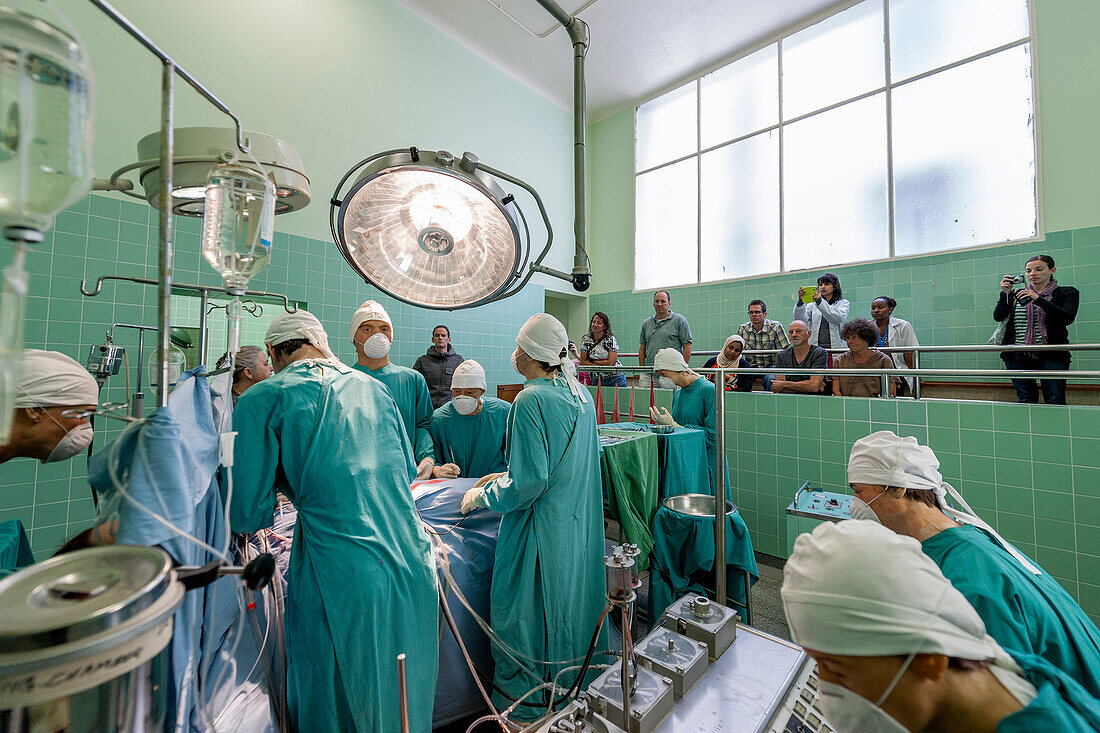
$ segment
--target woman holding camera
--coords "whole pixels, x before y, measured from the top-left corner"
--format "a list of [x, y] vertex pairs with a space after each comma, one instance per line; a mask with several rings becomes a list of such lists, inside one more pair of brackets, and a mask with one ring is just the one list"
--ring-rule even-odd
[[[993, 313], [994, 321], [1007, 323], [1001, 345], [1025, 345], [1068, 344], [1068, 327], [1075, 320], [1079, 303], [1079, 291], [1072, 286], [1060, 286], [1053, 277], [1056, 270], [1054, 259], [1047, 255], [1036, 255], [1027, 261], [1025, 267], [1026, 288], [1013, 288], [1020, 280], [1007, 274], [1000, 283], [1001, 292]], [[1009, 370], [1068, 370], [1071, 357], [1068, 351], [1044, 351], [1003, 351], [1001, 357]], [[1012, 379], [1020, 403], [1038, 403], [1040, 387], [1045, 404], [1066, 404], [1065, 390], [1066, 381], [1059, 379], [1042, 379], [1038, 385], [1034, 379]]]
[[[792, 319], [804, 321], [809, 327], [814, 344], [826, 349], [842, 348], [844, 343], [839, 330], [841, 325], [847, 321], [850, 305], [849, 301], [843, 298], [839, 278], [833, 273], [824, 273], [817, 280], [817, 288], [800, 288], [797, 294]], [[811, 296], [813, 300], [803, 303], [805, 295]]]

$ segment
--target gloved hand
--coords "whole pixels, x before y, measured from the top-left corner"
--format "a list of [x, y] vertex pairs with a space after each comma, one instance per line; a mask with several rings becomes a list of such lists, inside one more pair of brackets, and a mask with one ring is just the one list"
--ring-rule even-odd
[[463, 497], [460, 508], [461, 513], [465, 515], [477, 508], [485, 508], [486, 504], [484, 498], [484, 492], [480, 487], [475, 487], [468, 490]]
[[434, 458], [430, 457], [423, 458], [417, 466], [416, 480], [425, 480], [432, 477], [433, 471], [435, 464]]
[[502, 472], [498, 473], [493, 473], [486, 475], [482, 477], [475, 483], [474, 488], [479, 488], [484, 486], [490, 482], [499, 478], [505, 475], [505, 473]]
[[446, 463], [441, 466], [435, 466], [432, 470], [432, 478], [443, 479], [456, 478], [460, 476], [460, 467], [453, 463]]
[[650, 415], [654, 422], [659, 425], [669, 425], [675, 427], [682, 427], [673, 418], [668, 410], [662, 407], [650, 407]]

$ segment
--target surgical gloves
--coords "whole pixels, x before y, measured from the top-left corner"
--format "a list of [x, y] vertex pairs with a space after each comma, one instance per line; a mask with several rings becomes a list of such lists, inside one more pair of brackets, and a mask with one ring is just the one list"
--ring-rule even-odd
[[660, 407], [650, 407], [650, 414], [651, 418], [657, 425], [669, 425], [675, 427], [682, 427], [673, 418], [671, 414], [666, 408]]
[[462, 500], [460, 509], [462, 514], [465, 515], [477, 508], [485, 508], [486, 506], [483, 489], [476, 487], [468, 490], [464, 495]]
[[425, 480], [431, 478], [435, 464], [434, 458], [430, 457], [423, 458], [417, 466], [416, 480]]

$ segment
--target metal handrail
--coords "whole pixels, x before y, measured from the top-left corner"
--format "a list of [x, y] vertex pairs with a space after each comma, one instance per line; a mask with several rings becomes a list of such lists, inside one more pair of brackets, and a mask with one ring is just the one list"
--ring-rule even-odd
[[[993, 345], [979, 344], [948, 346], [870, 347], [875, 350], [886, 353], [906, 353], [910, 352], [927, 353], [1005, 352], [1078, 351], [1100, 351], [1100, 343], [1082, 344]], [[760, 350], [744, 350], [741, 356], [760, 355], [774, 355], [786, 349], [762, 349]], [[717, 356], [721, 351], [693, 351], [691, 356]], [[637, 358], [639, 353], [619, 352], [618, 357]], [[848, 348], [831, 348], [825, 350], [834, 354], [845, 353]]]

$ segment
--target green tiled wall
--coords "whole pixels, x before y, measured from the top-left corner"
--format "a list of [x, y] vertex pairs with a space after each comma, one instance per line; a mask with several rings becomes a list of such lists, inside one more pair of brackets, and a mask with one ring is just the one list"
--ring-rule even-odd
[[[26, 347], [58, 350], [84, 363], [90, 346], [104, 342], [105, 330], [115, 321], [153, 326], [157, 325], [156, 289], [128, 283], [106, 282], [99, 297], [81, 296], [80, 280], [109, 274], [153, 278], [157, 277], [157, 211], [146, 205], [104, 195], [92, 195], [60, 214], [43, 242], [28, 253], [27, 268], [31, 274], [26, 331]], [[276, 232], [270, 266], [251, 281], [250, 289], [282, 293], [302, 302], [326, 325], [334, 352], [345, 361], [355, 361], [347, 330], [353, 310], [365, 299], [374, 298], [384, 303], [395, 323], [395, 341], [390, 357], [396, 363], [410, 366], [429, 346], [432, 327], [442, 322], [450, 327], [454, 347], [467, 358], [477, 358], [486, 369], [490, 385], [515, 382], [509, 359], [516, 333], [527, 318], [544, 307], [544, 289], [534, 284], [507, 301], [471, 310], [448, 313], [415, 308], [381, 295], [352, 272], [332, 242]], [[19, 517], [29, 531], [33, 550], [40, 559], [48, 555], [68, 537], [90, 525], [95, 515], [86, 477], [86, 464], [83, 457], [46, 465], [29, 459], [16, 459], [0, 465], [0, 521]], [[220, 278], [200, 257], [199, 243], [200, 219], [176, 217], [174, 281], [219, 286]], [[198, 326], [198, 299], [174, 295], [173, 326]], [[211, 339], [207, 360], [213, 362], [225, 349], [224, 311], [214, 311], [209, 317]], [[278, 306], [265, 304], [262, 320], [245, 315], [242, 343], [257, 343]], [[115, 338], [130, 354], [131, 381], [136, 381], [137, 332], [119, 330]], [[121, 374], [109, 380], [102, 399], [123, 402], [126, 398], [125, 377]], [[100, 420], [96, 426], [95, 450], [118, 434], [120, 423]], [[149, 409], [157, 401], [146, 376], [146, 405]], [[0, 246], [0, 267], [9, 263], [10, 248]], [[146, 360], [155, 339], [146, 339]]]
[[[851, 317], [870, 317], [870, 304], [874, 297], [887, 294], [899, 302], [893, 315], [912, 322], [921, 345], [985, 344], [996, 326], [992, 318], [1001, 276], [1007, 273], [1022, 273], [1025, 260], [1034, 254], [1049, 253], [1057, 263], [1056, 280], [1080, 288], [1081, 302], [1077, 320], [1069, 329], [1072, 342], [1100, 342], [1100, 290], [1090, 287], [1100, 267], [1100, 226], [1082, 229], [1047, 233], [1045, 242], [994, 247], [884, 262], [828, 268], [840, 277], [844, 297], [852, 301]], [[747, 302], [758, 297], [768, 304], [770, 318], [789, 324], [793, 305], [791, 296], [802, 285], [813, 285], [818, 272], [806, 272], [671, 289], [673, 310], [686, 316], [691, 326], [696, 350], [718, 350], [739, 324], [747, 321]], [[607, 313], [624, 352], [636, 352], [640, 322], [652, 314], [652, 292], [618, 291], [596, 294], [590, 297], [590, 309]], [[996, 353], [925, 355], [921, 365], [927, 368], [1004, 368]], [[1084, 369], [1100, 369], [1100, 352], [1075, 354], [1074, 367]]]

